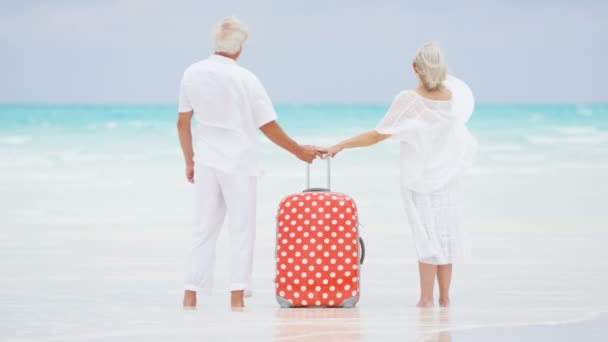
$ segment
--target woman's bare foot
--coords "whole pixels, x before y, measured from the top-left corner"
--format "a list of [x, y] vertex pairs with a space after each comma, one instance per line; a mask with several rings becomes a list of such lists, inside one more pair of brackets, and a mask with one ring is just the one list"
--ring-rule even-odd
[[449, 297], [439, 298], [439, 303], [440, 307], [442, 307], [446, 308], [450, 306], [450, 301]]
[[234, 308], [242, 308], [245, 306], [244, 303], [244, 293], [243, 289], [238, 291], [232, 291], [231, 294], [231, 307]]
[[195, 291], [185, 290], [184, 294], [183, 303], [183, 308], [186, 309], [194, 309], [196, 308], [197, 300], [197, 296]]
[[434, 307], [434, 304], [433, 299], [420, 299], [416, 306], [419, 308], [430, 308]]

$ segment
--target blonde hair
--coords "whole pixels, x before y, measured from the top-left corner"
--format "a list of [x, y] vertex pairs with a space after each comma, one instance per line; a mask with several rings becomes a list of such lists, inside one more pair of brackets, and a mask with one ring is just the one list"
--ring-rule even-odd
[[424, 87], [428, 90], [434, 90], [439, 88], [445, 79], [447, 74], [447, 68], [442, 51], [436, 43], [427, 43], [418, 50], [414, 58], [413, 62], [418, 72], [419, 77]]
[[239, 19], [234, 16], [229, 16], [222, 19], [216, 26], [213, 33], [214, 41], [214, 48], [216, 53], [220, 53], [235, 54], [241, 49], [243, 44], [248, 39], [248, 29]]

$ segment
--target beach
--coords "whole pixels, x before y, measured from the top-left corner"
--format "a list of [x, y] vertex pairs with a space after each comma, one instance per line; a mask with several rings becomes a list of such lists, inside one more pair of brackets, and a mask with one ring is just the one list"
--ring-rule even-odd
[[[181, 310], [183, 266], [190, 235], [192, 188], [186, 181], [175, 128], [176, 105], [163, 105], [0, 105], [0, 271], [3, 280], [0, 289], [0, 340], [15, 341], [187, 340], [274, 341], [481, 341], [497, 335], [530, 342], [546, 336], [580, 336], [582, 340], [595, 340], [608, 312], [606, 263], [608, 235], [604, 201], [608, 190], [608, 105], [478, 105], [469, 126], [481, 145], [478, 160], [463, 181], [467, 227], [472, 238], [471, 258], [464, 264], [455, 266], [451, 309], [416, 310], [419, 270], [399, 192], [399, 145], [393, 141], [369, 149], [344, 152], [332, 161], [332, 190], [349, 194], [357, 201], [367, 252], [361, 275], [361, 299], [356, 309], [279, 309], [274, 296], [274, 255], [276, 207], [282, 197], [304, 189], [305, 165], [260, 137], [264, 173], [258, 184], [258, 222], [254, 276], [254, 295], [241, 313], [229, 310], [227, 234], [224, 228], [219, 240], [214, 295], [200, 298], [198, 311]], [[299, 142], [324, 146], [375, 126], [389, 105], [335, 105], [276, 105], [280, 124]], [[323, 185], [323, 162], [313, 164], [313, 182]]]

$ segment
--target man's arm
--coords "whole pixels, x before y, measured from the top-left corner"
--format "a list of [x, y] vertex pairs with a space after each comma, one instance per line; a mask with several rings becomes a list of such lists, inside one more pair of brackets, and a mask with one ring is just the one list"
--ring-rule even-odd
[[300, 145], [290, 138], [276, 121], [272, 121], [260, 127], [260, 129], [268, 139], [277, 145], [291, 153], [304, 162], [311, 163], [316, 157], [321, 155], [321, 154], [316, 147], [307, 145], [303, 146]]
[[180, 143], [184, 158], [186, 166], [186, 175], [187, 179], [190, 183], [194, 183], [194, 163], [193, 159], [194, 155], [192, 143], [191, 123], [191, 119], [193, 115], [193, 111], [188, 112], [180, 112], [178, 115], [177, 127]]

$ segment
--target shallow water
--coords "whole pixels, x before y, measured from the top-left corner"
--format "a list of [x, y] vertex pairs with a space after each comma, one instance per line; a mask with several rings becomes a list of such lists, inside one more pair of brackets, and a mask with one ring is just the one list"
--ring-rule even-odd
[[164, 230], [142, 227], [140, 237], [121, 233], [133, 229], [125, 226], [106, 229], [87, 228], [94, 231], [86, 236], [70, 236], [75, 227], [46, 227], [31, 228], [25, 237], [1, 241], [3, 282], [0, 294], [3, 304], [0, 317], [0, 337], [13, 340], [122, 340], [138, 338], [154, 341], [172, 339], [251, 340], [308, 340], [314, 337], [337, 341], [368, 341], [418, 338], [422, 340], [443, 330], [564, 323], [595, 318], [601, 312], [608, 310], [608, 301], [604, 295], [606, 282], [605, 269], [600, 262], [580, 263], [586, 259], [604, 260], [608, 255], [602, 247], [607, 236], [600, 233], [588, 236], [563, 235], [549, 239], [541, 235], [531, 236], [523, 244], [517, 232], [477, 236], [476, 261], [456, 267], [453, 292], [453, 307], [449, 310], [421, 310], [414, 308], [417, 292], [416, 264], [405, 233], [388, 237], [378, 232], [368, 231], [368, 259], [362, 270], [362, 297], [357, 309], [279, 309], [274, 299], [272, 244], [260, 233], [254, 284], [255, 293], [244, 312], [232, 312], [228, 307], [226, 252], [228, 245], [224, 235], [221, 240], [215, 292], [212, 297], [199, 297], [200, 308], [196, 311], [184, 311], [179, 307], [181, 270], [185, 229]]

